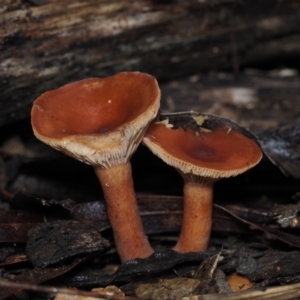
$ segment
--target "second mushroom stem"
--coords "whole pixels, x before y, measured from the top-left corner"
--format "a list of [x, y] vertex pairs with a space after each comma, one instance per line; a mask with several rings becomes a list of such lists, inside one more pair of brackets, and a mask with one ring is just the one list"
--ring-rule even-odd
[[99, 168], [95, 168], [96, 174], [100, 181], [105, 196], [108, 218], [114, 233], [115, 244], [122, 262], [124, 262], [138, 257], [143, 258], [147, 257], [154, 252], [150, 245], [148, 240], [144, 232], [142, 222], [139, 213], [134, 190], [131, 168], [131, 164], [129, 162], [124, 164], [113, 166], [107, 169]]
[[212, 220], [212, 212], [213, 190], [213, 183], [202, 185], [198, 185], [194, 183], [185, 182], [184, 187], [184, 195], [183, 218], [181, 232], [177, 244], [173, 249], [182, 253], [187, 252], [206, 251], [208, 244], [211, 230]]

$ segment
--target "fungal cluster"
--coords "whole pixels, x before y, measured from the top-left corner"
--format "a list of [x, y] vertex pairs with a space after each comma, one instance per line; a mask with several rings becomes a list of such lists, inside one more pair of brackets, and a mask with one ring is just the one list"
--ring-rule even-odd
[[104, 192], [108, 216], [114, 235], [115, 244], [122, 263], [136, 258], [146, 258], [154, 252], [144, 232], [136, 201], [130, 163], [130, 159], [141, 141], [155, 154], [168, 164], [176, 168], [184, 178], [184, 207], [182, 229], [177, 243], [173, 249], [180, 252], [205, 251], [208, 245], [212, 220], [213, 183], [224, 177], [236, 176], [248, 170], [260, 161], [262, 153], [254, 137], [244, 129], [229, 120], [211, 115], [194, 112], [178, 113], [167, 115], [160, 114], [160, 91], [157, 81], [153, 76], [139, 72], [122, 72], [106, 78], [91, 78], [68, 84], [55, 90], [48, 91], [36, 99], [33, 105], [31, 116], [32, 128], [36, 137], [42, 141], [74, 158], [91, 165], [94, 169]]

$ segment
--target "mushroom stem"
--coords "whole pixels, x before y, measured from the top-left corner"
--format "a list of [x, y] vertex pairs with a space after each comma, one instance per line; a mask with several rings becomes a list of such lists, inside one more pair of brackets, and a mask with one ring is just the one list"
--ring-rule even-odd
[[183, 219], [181, 231], [179, 238], [176, 245], [173, 249], [181, 253], [188, 252], [206, 251], [208, 244], [211, 230], [212, 220], [213, 185], [213, 181], [204, 185], [185, 181], [184, 188], [184, 196]]
[[115, 244], [122, 262], [126, 262], [135, 258], [144, 258], [149, 256], [154, 252], [149, 243], [144, 233], [142, 222], [139, 213], [136, 201], [131, 172], [131, 165], [128, 161], [127, 163], [113, 166], [107, 169], [95, 167], [95, 172], [102, 186], [106, 203], [108, 218], [114, 233]]

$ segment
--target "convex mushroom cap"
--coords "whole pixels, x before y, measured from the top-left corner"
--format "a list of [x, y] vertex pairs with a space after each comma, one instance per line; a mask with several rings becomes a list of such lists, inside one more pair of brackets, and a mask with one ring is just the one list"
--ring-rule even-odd
[[[209, 129], [203, 126], [196, 130], [189, 128], [175, 127], [168, 118], [161, 121], [156, 121], [151, 124], [144, 137], [143, 142], [151, 151], [162, 159], [168, 164], [176, 168], [184, 174], [191, 174], [207, 178], [216, 179], [235, 176], [244, 172], [256, 165], [260, 160], [262, 156], [262, 152], [256, 142], [227, 124], [219, 124], [217, 128]], [[198, 116], [194, 114], [193, 118], [200, 120], [217, 117], [203, 114]]]
[[257, 164], [262, 157], [262, 153], [259, 147], [248, 132], [229, 120], [210, 115], [192, 112], [189, 113], [160, 116], [160, 121], [153, 121], [146, 133], [143, 142], [150, 150], [168, 164], [176, 168], [183, 177], [184, 181], [184, 206], [182, 227], [179, 239], [174, 249], [180, 252], [201, 251], [206, 250], [208, 244], [211, 228], [212, 216], [213, 185], [216, 180], [227, 177], [235, 176], [244, 172]]
[[125, 163], [136, 149], [142, 138], [145, 130], [150, 122], [156, 115], [159, 107], [160, 91], [154, 77], [144, 73], [134, 72], [124, 72], [107, 78], [91, 78], [68, 84], [60, 88], [45, 93], [35, 100], [32, 111], [32, 125], [34, 133], [38, 139], [67, 154], [83, 162], [105, 168], [113, 165]]

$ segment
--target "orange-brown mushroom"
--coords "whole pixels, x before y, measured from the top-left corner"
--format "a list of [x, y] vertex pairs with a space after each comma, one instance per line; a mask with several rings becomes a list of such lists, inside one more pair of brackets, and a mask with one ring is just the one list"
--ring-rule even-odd
[[157, 114], [159, 108], [160, 92], [156, 79], [148, 74], [137, 72], [123, 72], [107, 78], [91, 78], [68, 84], [60, 88], [45, 93], [35, 100], [32, 110], [32, 127], [37, 138], [76, 159], [93, 166], [97, 176], [101, 183], [106, 202], [108, 217], [112, 227], [116, 246], [121, 259], [124, 262], [138, 257], [142, 258], [150, 255], [153, 251], [144, 233], [136, 202], [131, 171], [130, 158], [141, 141], [145, 131], [151, 121]]
[[[153, 122], [148, 129], [144, 137], [143, 142], [150, 150], [168, 164], [175, 167], [183, 177], [184, 181], [184, 208], [182, 228], [179, 238], [174, 250], [181, 252], [203, 251], [207, 249], [211, 228], [212, 218], [213, 185], [216, 180], [226, 177], [235, 176], [246, 171], [258, 163], [262, 157], [262, 153], [255, 141], [225, 124], [222, 125], [219, 119], [216, 126], [210, 130], [199, 126], [199, 129], [192, 129], [188, 128], [184, 129], [180, 127], [174, 128], [173, 124], [170, 124], [168, 118], [161, 122]], [[195, 115], [190, 118], [203, 121], [212, 117], [206, 115], [199, 116]]]

